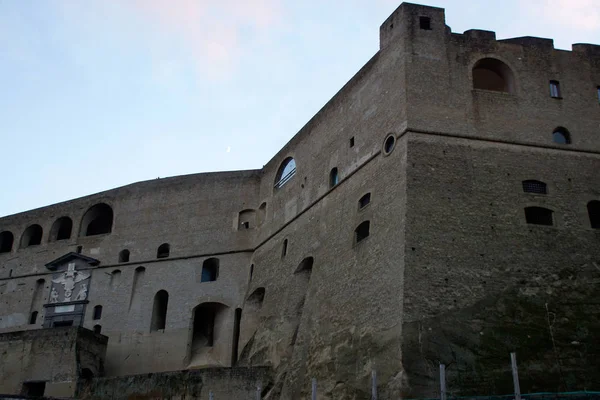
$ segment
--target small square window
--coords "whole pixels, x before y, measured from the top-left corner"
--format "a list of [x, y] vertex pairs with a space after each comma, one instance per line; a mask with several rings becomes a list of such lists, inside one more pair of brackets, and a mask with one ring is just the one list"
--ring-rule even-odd
[[562, 99], [560, 88], [560, 85], [558, 81], [553, 80], [551, 81], [550, 82], [550, 94], [552, 98]]
[[431, 23], [431, 18], [429, 17], [420, 16], [420, 29], [425, 30], [432, 30]]

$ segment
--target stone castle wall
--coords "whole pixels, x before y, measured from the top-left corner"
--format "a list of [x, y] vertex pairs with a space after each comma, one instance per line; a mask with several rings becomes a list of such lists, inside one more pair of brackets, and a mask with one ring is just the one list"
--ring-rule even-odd
[[[598, 323], [596, 306], [600, 231], [591, 228], [586, 204], [600, 198], [600, 150], [599, 129], [600, 46], [575, 45], [572, 52], [554, 49], [550, 40], [526, 37], [497, 41], [493, 32], [474, 30], [456, 35], [445, 24], [443, 9], [403, 3], [380, 27], [381, 50], [261, 170], [190, 175], [143, 182], [0, 219], [0, 231], [10, 230], [16, 236], [12, 252], [0, 254], [0, 331], [40, 329], [51, 278], [45, 264], [71, 251], [100, 260], [92, 275], [84, 327], [100, 329], [109, 338], [105, 373], [110, 377], [205, 367], [262, 366], [273, 368], [268, 398], [296, 398], [308, 394], [310, 377], [318, 377], [320, 395], [329, 398], [360, 398], [368, 396], [370, 371], [376, 368], [382, 396], [434, 396], [437, 390], [437, 364], [447, 363], [449, 387], [457, 394], [499, 394], [511, 389], [503, 359], [517, 349], [528, 375], [523, 386], [527, 390], [576, 390], [600, 385], [590, 372], [595, 362]], [[499, 59], [512, 70], [509, 92], [473, 89], [473, 67], [483, 58]], [[85, 211], [98, 202], [108, 204], [115, 214], [112, 233], [85, 237], [78, 234]], [[214, 345], [200, 349], [194, 338], [194, 309], [204, 303], [216, 308]], [[154, 297], [161, 289], [169, 292], [165, 329], [151, 330]], [[524, 207], [542, 206], [554, 211], [553, 227], [526, 224]], [[51, 225], [60, 216], [72, 217], [74, 226], [72, 238], [48, 243]], [[41, 245], [19, 249], [20, 234], [34, 222], [44, 229]], [[282, 188], [274, 188], [281, 165], [290, 156], [296, 163], [295, 175]], [[202, 264], [212, 257], [220, 259], [218, 278], [213, 282], [202, 282]], [[549, 185], [546, 196], [523, 193], [522, 180], [541, 180]], [[570, 131], [570, 145], [553, 143], [553, 130], [560, 126]], [[369, 237], [357, 244], [355, 229], [366, 220], [370, 223]], [[548, 81], [560, 80], [562, 99], [549, 97]], [[157, 248], [163, 243], [170, 243], [169, 257], [157, 259]], [[130, 253], [129, 262], [119, 262], [119, 253], [126, 248]], [[358, 201], [369, 192], [370, 204], [360, 210]], [[91, 309], [102, 304], [102, 318], [94, 319]], [[338, 183], [330, 185], [330, 170], [337, 167]], [[38, 323], [29, 324], [32, 311], [40, 312]], [[394, 145], [385, 147], [390, 134]]]

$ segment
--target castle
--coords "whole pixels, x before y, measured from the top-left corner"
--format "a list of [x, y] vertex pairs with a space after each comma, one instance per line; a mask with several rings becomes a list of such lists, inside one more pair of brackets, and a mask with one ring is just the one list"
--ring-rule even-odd
[[574, 44], [571, 51], [556, 50], [551, 39], [525, 37], [497, 40], [494, 32], [480, 30], [452, 33], [441, 8], [404, 3], [380, 26], [380, 51], [260, 170], [206, 173], [141, 182], [0, 219], [0, 393], [63, 397], [116, 398], [203, 398], [252, 398], [258, 382], [264, 399], [308, 399], [311, 379], [317, 378], [319, 399], [369, 399], [371, 372], [376, 369], [380, 398], [427, 397], [439, 395], [439, 363], [445, 364], [448, 392], [459, 395], [512, 393], [509, 353], [517, 352], [522, 392], [600, 390], [600, 49], [600, 45]]

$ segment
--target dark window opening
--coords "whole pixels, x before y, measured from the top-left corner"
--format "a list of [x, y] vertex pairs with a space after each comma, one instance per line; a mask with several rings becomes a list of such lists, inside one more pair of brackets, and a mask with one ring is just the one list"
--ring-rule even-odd
[[222, 313], [227, 307], [219, 303], [205, 303], [196, 307], [193, 312], [192, 352], [192, 354], [200, 352], [203, 347], [213, 347], [216, 340], [218, 340], [217, 333], [215, 328], [218, 323]]
[[350, 148], [354, 147], [355, 143], [355, 141], [354, 137], [351, 137], [349, 141], [349, 146]]
[[556, 98], [558, 99], [562, 98], [560, 89], [560, 85], [558, 81], [554, 80], [551, 80], [549, 84], [550, 90], [550, 94], [552, 98]]
[[565, 145], [571, 143], [571, 139], [569, 131], [566, 128], [560, 127], [556, 129], [555, 129], [553, 133], [553, 142], [557, 144], [561, 144]]
[[363, 221], [355, 230], [355, 243], [358, 243], [367, 238], [370, 234], [370, 221]]
[[26, 396], [33, 397], [44, 397], [46, 382], [36, 381], [38, 382], [24, 382], [22, 388], [22, 392], [21, 394]]
[[151, 322], [151, 332], [165, 329], [166, 323], [168, 300], [169, 295], [166, 290], [161, 290], [156, 293], [154, 298], [152, 315]]
[[283, 241], [282, 250], [282, 258], [286, 256], [287, 255], [288, 245], [288, 239], [286, 239]]
[[21, 247], [23, 248], [35, 245], [41, 244], [42, 237], [43, 231], [40, 225], [35, 224], [28, 227], [23, 234], [21, 241]]
[[238, 307], [235, 311], [234, 321], [233, 334], [232, 346], [231, 367], [233, 367], [236, 365], [238, 358], [239, 341], [240, 333], [240, 325], [242, 314], [242, 309]]
[[31, 325], [37, 324], [36, 323], [38, 315], [38, 313], [39, 312], [35, 311], [31, 313], [29, 323]]
[[597, 94], [598, 100], [600, 103], [600, 86], [598, 86], [597, 89]]
[[338, 184], [339, 181], [338, 170], [337, 168], [333, 168], [330, 172], [329, 177], [329, 187], [331, 188]]
[[158, 259], [162, 258], [166, 258], [169, 257], [170, 253], [170, 246], [168, 243], [164, 243], [159, 246], [157, 252], [157, 257]]
[[4, 231], [0, 233], [0, 253], [7, 253], [12, 251], [13, 241], [14, 243], [14, 238], [13, 234], [9, 231]]
[[219, 271], [219, 258], [210, 258], [205, 260], [202, 267], [201, 282], [209, 282], [216, 281], [218, 277]]
[[74, 322], [73, 320], [70, 320], [66, 321], [54, 321], [53, 323], [53, 327], [68, 327], [73, 326]]
[[390, 135], [385, 139], [384, 144], [384, 153], [387, 154], [392, 153], [390, 152], [394, 149], [395, 143], [395, 139], [394, 135]]
[[73, 223], [70, 217], [61, 217], [55, 221], [51, 228], [49, 236], [49, 241], [53, 241], [69, 239], [71, 236]]
[[539, 207], [527, 207], [525, 210], [526, 223], [531, 224], [542, 225], [549, 226], [553, 226], [553, 211], [545, 208]]
[[600, 201], [594, 200], [595, 201], [590, 201], [587, 205], [588, 215], [590, 220], [591, 228], [596, 229], [600, 229]]
[[499, 60], [490, 58], [486, 58], [478, 61], [475, 65], [472, 72], [473, 78], [473, 85], [474, 89], [478, 89], [510, 93], [514, 93], [514, 77], [512, 71], [506, 64]]
[[422, 16], [419, 18], [420, 24], [420, 29], [425, 30], [431, 30], [431, 19], [430, 17], [426, 17]]
[[129, 262], [130, 257], [130, 253], [129, 250], [125, 249], [119, 253], [119, 261], [120, 263], [124, 263]]
[[76, 253], [81, 254], [82, 250], [83, 247], [81, 246], [77, 246], [76, 251]]
[[256, 211], [252, 209], [247, 209], [239, 212], [238, 217], [238, 230], [246, 230], [254, 227], [256, 222]]
[[547, 187], [546, 183], [540, 181], [534, 180], [526, 180], [522, 182], [523, 191], [527, 193], [543, 194], [547, 194]]
[[96, 334], [101, 334], [101, 329], [102, 329], [101, 325], [97, 325], [99, 324], [95, 325], [94, 324], [93, 331]]
[[253, 276], [254, 268], [254, 264], [251, 264], [250, 269], [250, 275], [249, 273], [250, 281], [251, 281]]
[[370, 204], [371, 198], [371, 193], [367, 193], [360, 198], [358, 204], [359, 202], [359, 209], [363, 209], [365, 207], [369, 204]]
[[92, 371], [88, 368], [83, 368], [80, 375], [82, 379], [88, 381], [94, 378], [94, 375]]
[[274, 187], [278, 189], [284, 186], [294, 175], [296, 171], [296, 164], [294, 158], [289, 157], [284, 160], [280, 166], [276, 175]]
[[90, 236], [111, 233], [113, 221], [113, 211], [111, 207], [106, 204], [103, 203], [92, 206], [84, 215], [82, 222], [80, 236]]
[[103, 307], [101, 305], [97, 305], [94, 307], [93, 314], [93, 320], [97, 320], [101, 319]]
[[264, 300], [265, 294], [266, 292], [264, 287], [260, 287], [253, 291], [253, 293], [247, 298], [246, 302], [247, 306], [253, 310], [257, 310], [261, 308]]

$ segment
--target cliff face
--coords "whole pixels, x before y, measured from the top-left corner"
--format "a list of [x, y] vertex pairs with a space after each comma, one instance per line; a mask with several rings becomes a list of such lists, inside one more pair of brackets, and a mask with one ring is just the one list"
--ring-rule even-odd
[[403, 362], [412, 367], [407, 371], [409, 386], [403, 391], [407, 397], [426, 394], [434, 396], [439, 382], [439, 363], [446, 364], [448, 392], [454, 395], [509, 394], [513, 392], [510, 358], [510, 352], [516, 352], [521, 391], [525, 393], [548, 392], [567, 392], [600, 387], [600, 345], [597, 338], [600, 327], [600, 264], [592, 262], [581, 266], [564, 268], [557, 273], [542, 272], [508, 287], [501, 294], [488, 296], [470, 307], [442, 315], [404, 324]]

